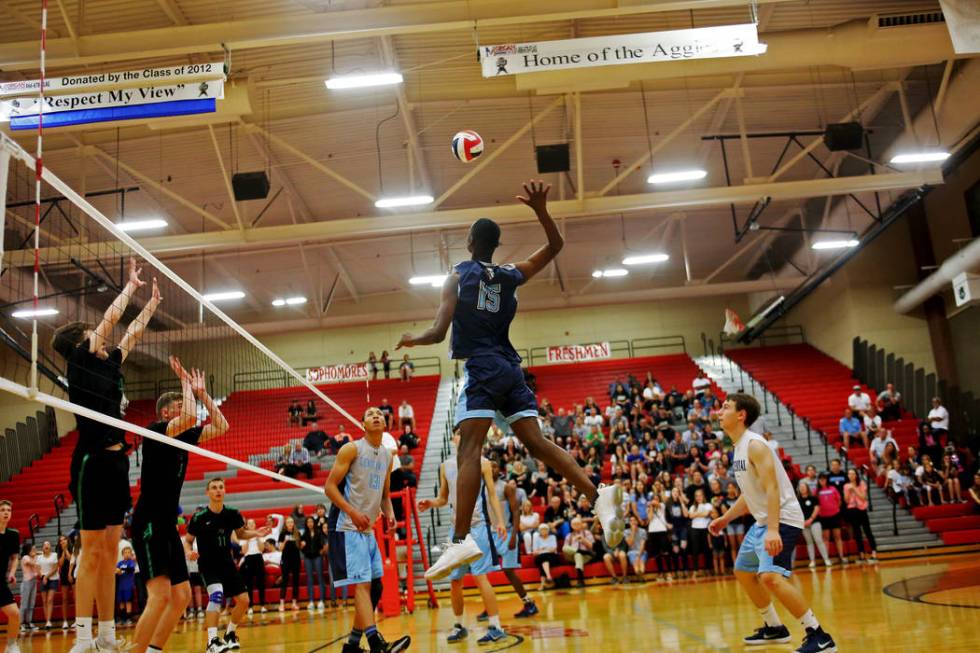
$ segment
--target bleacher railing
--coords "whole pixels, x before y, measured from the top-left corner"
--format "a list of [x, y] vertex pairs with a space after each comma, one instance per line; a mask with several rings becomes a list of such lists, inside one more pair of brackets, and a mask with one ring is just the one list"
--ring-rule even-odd
[[960, 392], [932, 373], [927, 374], [925, 370], [859, 337], [855, 337], [852, 342], [853, 355], [852, 368], [854, 377], [880, 393], [890, 382], [901, 395], [904, 408], [922, 419], [930, 412], [932, 397], [939, 396], [950, 415], [950, 436], [963, 442], [972, 441], [977, 437], [977, 426], [980, 422], [980, 400], [970, 392]]
[[52, 449], [58, 442], [57, 425], [54, 411], [50, 407], [43, 411], [37, 411], [34, 416], [28, 417], [22, 422], [18, 422], [13, 428], [6, 428], [0, 435], [0, 482], [6, 482]]
[[[634, 339], [630, 341], [631, 351], [631, 356], [652, 355], [655, 353], [687, 353], [686, 341], [684, 336], [680, 335], [667, 335]], [[665, 349], [676, 350], [672, 352], [667, 352], [659, 351]]]

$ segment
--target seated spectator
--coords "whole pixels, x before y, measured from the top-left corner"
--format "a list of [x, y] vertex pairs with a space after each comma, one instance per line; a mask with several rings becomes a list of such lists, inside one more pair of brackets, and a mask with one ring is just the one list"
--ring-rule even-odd
[[331, 439], [333, 443], [332, 447], [334, 452], [338, 452], [341, 447], [352, 441], [351, 434], [347, 433], [343, 423], [338, 423], [338, 431]]
[[402, 425], [402, 432], [399, 437], [399, 444], [406, 447], [410, 450], [415, 449], [420, 446], [420, 438], [415, 434], [413, 426], [409, 425]]
[[317, 422], [315, 421], [310, 424], [310, 430], [304, 438], [302, 446], [309, 451], [312, 455], [317, 456], [325, 455], [327, 452], [325, 447], [328, 437], [326, 433], [319, 428]]
[[414, 374], [415, 366], [409, 359], [409, 355], [405, 354], [402, 361], [399, 366], [399, 373], [402, 382], [408, 382], [413, 378]]
[[[907, 465], [903, 465], [896, 459], [891, 462], [891, 466], [886, 475], [888, 492], [887, 492], [892, 499], [896, 501], [900, 498], [904, 498], [906, 507], [912, 507], [921, 503], [921, 498], [916, 491], [913, 495], [914, 488], [909, 469]], [[913, 503], [913, 496], [917, 499]]]
[[309, 451], [306, 450], [301, 443], [297, 443], [290, 455], [289, 459], [289, 463], [286, 467], [285, 475], [293, 478], [297, 477], [301, 473], [306, 474], [309, 479], [313, 479], [313, 470]]
[[950, 503], [960, 503], [964, 501], [962, 495], [961, 488], [960, 475], [963, 470], [958, 457], [950, 445], [942, 460], [942, 468], [941, 473], [947, 490], [947, 494]]
[[541, 517], [533, 508], [533, 506], [529, 500], [525, 500], [521, 505], [521, 510], [519, 519], [521, 538], [524, 548], [527, 553], [531, 553], [533, 537], [541, 524]]
[[384, 413], [386, 422], [386, 430], [391, 430], [395, 412], [393, 407], [390, 404], [387, 398], [382, 398], [381, 404], [377, 408]]
[[691, 420], [687, 422], [687, 429], [682, 432], [682, 441], [690, 447], [693, 441], [700, 440], [699, 430], [696, 421]]
[[555, 411], [550, 401], [547, 397], [542, 397], [538, 410], [540, 416], [550, 416], [555, 414]]
[[870, 396], [862, 390], [861, 386], [856, 384], [852, 389], [852, 393], [848, 398], [848, 407], [854, 417], [862, 417], [870, 409], [871, 405]]
[[705, 391], [711, 387], [711, 381], [703, 371], [699, 371], [697, 377], [692, 382], [692, 387], [694, 392], [694, 396], [699, 400], [703, 398], [705, 394]]
[[968, 491], [968, 496], [969, 502], [972, 506], [974, 514], [980, 513], [980, 472], [978, 472], [974, 475], [972, 487]]
[[288, 408], [288, 424], [291, 426], [295, 425], [297, 426], [301, 424], [302, 413], [303, 411], [299, 401], [294, 399], [291, 402]]
[[942, 443], [938, 435], [937, 435], [928, 421], [924, 421], [919, 425], [918, 448], [922, 455], [927, 455], [933, 459], [938, 459], [942, 453]]
[[942, 498], [943, 478], [939, 471], [935, 469], [932, 461], [929, 457], [924, 456], [922, 462], [922, 473], [918, 476], [920, 477], [923, 490], [926, 496], [928, 505], [940, 505], [944, 503]]
[[264, 565], [271, 565], [274, 567], [280, 567], [281, 563], [281, 553], [279, 550], [275, 539], [266, 539], [263, 544], [263, 550], [262, 554]]
[[888, 383], [885, 390], [878, 394], [876, 398], [876, 406], [878, 413], [884, 421], [901, 420], [901, 393], [896, 391], [893, 384]]
[[707, 442], [718, 439], [718, 435], [713, 426], [710, 422], [706, 423], [701, 431], [701, 435], [703, 442], [707, 443]]
[[863, 418], [864, 429], [868, 434], [869, 439], [873, 439], [877, 436], [878, 432], [882, 427], [882, 418], [875, 414], [875, 410], [872, 406], [865, 414]]
[[566, 505], [561, 497], [554, 493], [549, 500], [549, 504], [544, 513], [543, 519], [543, 523], [548, 525], [550, 531], [563, 538], [568, 532], [570, 528], [569, 523], [571, 510], [570, 506]]
[[[891, 430], [880, 428], [877, 433], [869, 448], [872, 463], [879, 467], [886, 463], [884, 456], [886, 448], [890, 443], [897, 453], [898, 442], [892, 436]], [[886, 473], [886, 471], [879, 471], [880, 474]]]
[[862, 418], [855, 415], [852, 409], [848, 407], [839, 423], [839, 431], [845, 448], [851, 449], [851, 439], [859, 436], [866, 449], [868, 447], [868, 439], [867, 434], [862, 425]]
[[404, 399], [403, 399], [398, 409], [398, 414], [399, 424], [403, 427], [407, 425], [413, 430], [416, 428], [414, 411], [413, 407]]
[[411, 487], [417, 487], [417, 480], [414, 472], [415, 462], [414, 457], [410, 454], [407, 446], [402, 445], [399, 450], [399, 471], [403, 473], [404, 485]]
[[279, 455], [277, 456], [274, 469], [276, 473], [284, 475], [291, 476], [287, 472], [292, 451], [292, 446], [287, 444], [288, 445], [284, 445]]
[[941, 399], [937, 396], [932, 398], [932, 408], [929, 412], [927, 418], [934, 434], [941, 441], [947, 436], [949, 427], [949, 414], [947, 410], [941, 403]]
[[567, 415], [564, 408], [559, 408], [557, 413], [551, 420], [551, 425], [554, 430], [554, 437], [569, 437], [572, 433], [573, 421], [571, 416]]
[[571, 520], [571, 530], [564, 540], [562, 552], [566, 560], [575, 564], [579, 586], [584, 586], [584, 566], [596, 558], [595, 537], [581, 518], [576, 517]]
[[673, 442], [671, 442], [668, 448], [668, 454], [673, 465], [678, 465], [687, 466], [690, 461], [689, 451], [688, 447], [683, 441], [681, 433], [675, 433]]
[[529, 553], [534, 556], [534, 562], [541, 574], [540, 590], [544, 590], [546, 583], [553, 586], [554, 582], [551, 572], [551, 566], [560, 564], [560, 559], [557, 554], [557, 539], [547, 524], [543, 522], [533, 536]]
[[555, 437], [555, 431], [552, 424], [552, 420], [550, 416], [538, 417], [538, 420], [542, 436], [547, 439], [553, 441]]

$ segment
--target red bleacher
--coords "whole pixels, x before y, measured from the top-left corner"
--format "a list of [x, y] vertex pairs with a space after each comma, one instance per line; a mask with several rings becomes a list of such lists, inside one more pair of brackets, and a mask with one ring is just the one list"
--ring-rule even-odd
[[[728, 350], [725, 354], [764, 385], [799, 416], [808, 419], [813, 427], [822, 433], [829, 443], [837, 449], [840, 445], [839, 422], [847, 405], [847, 398], [856, 382], [849, 368], [810, 345], [793, 344], [777, 346]], [[980, 543], [980, 517], [970, 517], [964, 503], [955, 505], [915, 508], [912, 515], [924, 521], [930, 530], [939, 534], [946, 544]], [[914, 415], [905, 412], [902, 420], [885, 422], [884, 427], [891, 430], [899, 446], [899, 454], [904, 460], [908, 446], [918, 446], [917, 421]], [[858, 440], [852, 439], [847, 457], [856, 465], [866, 465], [870, 460], [869, 453]], [[874, 402], [876, 395], [874, 389], [862, 386]]]

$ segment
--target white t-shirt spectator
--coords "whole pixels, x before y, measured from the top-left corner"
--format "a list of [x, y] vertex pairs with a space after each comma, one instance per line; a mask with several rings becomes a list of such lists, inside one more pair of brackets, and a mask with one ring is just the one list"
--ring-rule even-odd
[[414, 420], [414, 411], [413, 407], [409, 404], [401, 404], [398, 409], [398, 417], [400, 422], [404, 420]]
[[649, 521], [647, 530], [651, 533], [664, 532], [668, 532], [668, 527], [666, 519], [666, 510], [665, 506], [662, 502], [656, 509], [651, 504], [648, 508]]
[[771, 439], [766, 441], [767, 446], [774, 452], [778, 454], [779, 445], [778, 441], [774, 439]]
[[254, 537], [242, 541], [242, 556], [257, 555], [262, 553], [262, 538]]
[[38, 554], [36, 561], [39, 567], [39, 574], [44, 577], [53, 578], [57, 577], [56, 572], [58, 565], [58, 555], [53, 551], [46, 556], [42, 553]]
[[400, 463], [398, 455], [398, 443], [390, 432], [384, 431], [382, 437], [382, 445], [391, 452], [392, 462], [392, 472], [400, 468]]
[[888, 443], [892, 443], [898, 450], [898, 445], [895, 439], [889, 434], [883, 440], [879, 437], [874, 438], [869, 445], [870, 452], [874, 460], [875, 459], [880, 459]]
[[870, 431], [876, 431], [880, 428], [882, 424], [882, 420], [880, 416], [876, 415], [873, 417], [865, 415], [863, 421], [865, 430]]
[[595, 414], [585, 415], [584, 422], [585, 426], [590, 427], [594, 425], [601, 427], [603, 424], [603, 419], [601, 415]]
[[263, 553], [263, 558], [264, 564], [268, 565], [281, 566], [281, 552], [275, 549], [274, 551]]
[[702, 391], [707, 388], [711, 387], [711, 380], [706, 377], [697, 377], [692, 382], [692, 387], [696, 393]]
[[900, 494], [910, 487], [912, 483], [910, 479], [898, 470], [894, 469], [890, 469], [887, 474], [888, 481], [891, 485], [893, 491]]
[[655, 392], [652, 386], [648, 386], [643, 389], [642, 396], [645, 400], [653, 400], [656, 396]]
[[557, 538], [552, 532], [546, 537], [541, 536], [540, 532], [535, 532], [532, 538], [532, 548], [531, 553], [536, 554], [551, 550], [553, 552], [557, 551]]
[[871, 405], [870, 396], [866, 393], [860, 391], [858, 395], [853, 393], [848, 396], [848, 405], [852, 410], [865, 411], [869, 410]]
[[703, 503], [696, 506], [690, 513], [691, 517], [691, 528], [698, 529], [707, 529], [711, 521], [711, 516], [712, 506], [708, 503]]
[[[930, 424], [933, 429], [938, 429], [949, 430], [949, 414], [947, 410], [944, 406], [941, 405], [934, 408], [929, 411], [928, 416]], [[938, 421], [933, 421], [934, 416], [940, 418]]]

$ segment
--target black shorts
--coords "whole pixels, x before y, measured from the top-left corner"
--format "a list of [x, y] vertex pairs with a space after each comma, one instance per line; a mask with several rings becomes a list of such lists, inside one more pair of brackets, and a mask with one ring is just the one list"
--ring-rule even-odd
[[824, 530], [831, 529], [839, 529], [841, 526], [841, 512], [835, 515], [830, 517], [819, 516], [818, 520]]
[[6, 580], [5, 576], [0, 582], [0, 608], [2, 608], [15, 603], [13, 595]]
[[205, 587], [204, 580], [199, 572], [189, 572], [189, 579], [191, 587]]
[[189, 577], [183, 545], [173, 520], [147, 520], [134, 515], [132, 530], [132, 543], [140, 571], [140, 575], [144, 582], [160, 576], [168, 577], [172, 586], [188, 581]]
[[232, 559], [229, 558], [215, 562], [206, 562], [203, 558], [199, 560], [200, 573], [203, 579], [206, 588], [216, 584], [221, 584], [224, 596], [233, 597], [247, 592], [247, 587]]
[[123, 524], [125, 514], [131, 506], [129, 475], [129, 459], [124, 451], [106, 451], [87, 452], [76, 448], [71, 462], [71, 475], [69, 489], [77, 506], [79, 525], [80, 530], [102, 530], [109, 526], [114, 526]]

